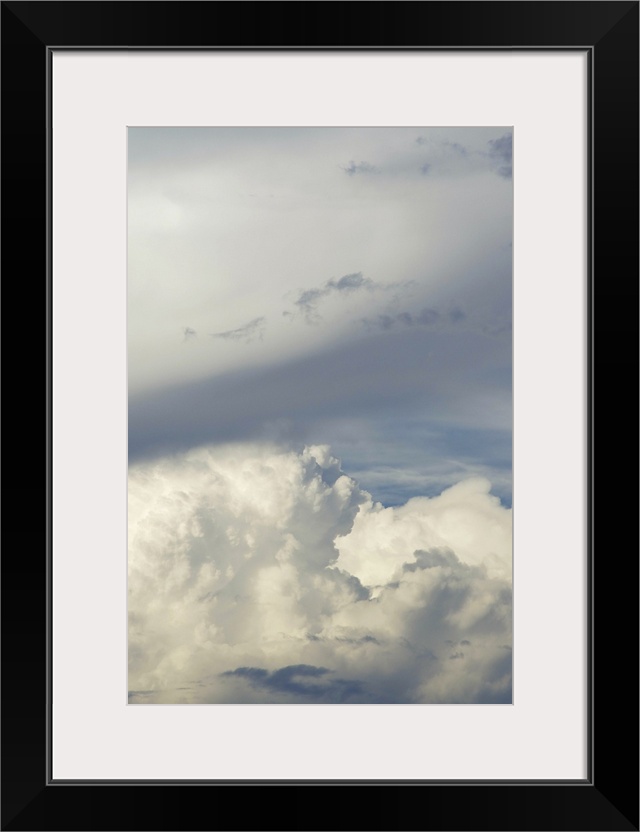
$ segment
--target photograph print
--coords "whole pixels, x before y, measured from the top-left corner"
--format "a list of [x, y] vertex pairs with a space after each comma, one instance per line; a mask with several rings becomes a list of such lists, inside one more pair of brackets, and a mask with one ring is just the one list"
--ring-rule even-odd
[[128, 703], [133, 704], [510, 704], [512, 700], [512, 336], [513, 136], [511, 127], [129, 127], [128, 135]]

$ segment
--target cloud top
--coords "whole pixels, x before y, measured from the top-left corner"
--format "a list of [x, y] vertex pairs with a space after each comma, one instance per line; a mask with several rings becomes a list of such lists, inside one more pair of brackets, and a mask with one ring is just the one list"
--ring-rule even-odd
[[129, 480], [129, 685], [131, 703], [373, 703], [506, 702], [511, 700], [511, 515], [490, 492], [489, 482], [478, 478], [460, 483], [434, 499], [416, 498], [397, 508], [382, 508], [345, 473], [327, 446], [310, 446], [298, 451], [259, 443], [210, 447], [132, 467]]

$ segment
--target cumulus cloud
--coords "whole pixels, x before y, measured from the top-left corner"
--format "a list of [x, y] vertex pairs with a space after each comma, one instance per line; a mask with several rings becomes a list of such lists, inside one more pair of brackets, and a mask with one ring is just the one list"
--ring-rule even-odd
[[131, 703], [366, 703], [511, 702], [511, 514], [491, 493], [488, 481], [477, 478], [460, 483], [434, 498], [415, 498], [398, 507], [384, 508], [342, 471], [340, 463], [325, 445], [293, 450], [262, 443], [204, 447], [129, 469], [129, 686]]
[[490, 482], [481, 476], [465, 480], [445, 490], [437, 498], [414, 497], [401, 506], [385, 508], [369, 500], [358, 514], [349, 533], [336, 542], [340, 552], [339, 565], [370, 587], [384, 585], [399, 571], [406, 572], [437, 566], [457, 568], [457, 563], [481, 567], [489, 577], [511, 582], [511, 529], [510, 514], [490, 492]]
[[245, 343], [249, 343], [254, 340], [258, 339], [262, 340], [266, 326], [266, 321], [265, 317], [257, 317], [241, 327], [231, 330], [215, 333], [211, 333], [211, 337], [234, 341], [240, 341]]

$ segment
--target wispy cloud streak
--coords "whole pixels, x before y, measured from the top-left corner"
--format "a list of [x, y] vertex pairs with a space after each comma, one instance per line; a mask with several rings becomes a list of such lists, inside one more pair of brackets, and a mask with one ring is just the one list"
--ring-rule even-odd
[[263, 340], [266, 324], [266, 318], [264, 316], [256, 318], [244, 325], [235, 329], [216, 333], [211, 333], [211, 337], [221, 339], [248, 343], [257, 339]]
[[[318, 311], [318, 305], [322, 300], [330, 295], [347, 295], [364, 290], [370, 292], [380, 287], [373, 281], [363, 276], [361, 272], [357, 272], [344, 275], [337, 279], [333, 278], [325, 282], [322, 286], [308, 289], [301, 291], [293, 302], [296, 309], [297, 314], [302, 314], [308, 323], [317, 323], [321, 318]], [[291, 313], [286, 312], [282, 314], [291, 316]]]

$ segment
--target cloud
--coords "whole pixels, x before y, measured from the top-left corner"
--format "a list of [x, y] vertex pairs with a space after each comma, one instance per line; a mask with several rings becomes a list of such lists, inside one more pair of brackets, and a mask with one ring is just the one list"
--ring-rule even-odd
[[236, 677], [248, 680], [253, 687], [286, 695], [291, 695], [292, 699], [309, 699], [315, 702], [344, 702], [362, 693], [362, 684], [356, 680], [349, 680], [331, 677], [331, 671], [327, 668], [301, 664], [282, 667], [270, 673], [263, 668], [241, 667], [221, 674], [221, 678]]
[[154, 697], [162, 692], [161, 691], [153, 690], [130, 690], [128, 693], [128, 702], [132, 704], [147, 704], [152, 702]]
[[441, 315], [436, 309], [425, 308], [416, 314], [407, 311], [391, 314], [381, 314], [374, 318], [366, 318], [361, 320], [367, 328], [388, 330], [397, 326], [411, 327], [418, 326], [430, 326], [440, 321]]
[[367, 162], [363, 161], [357, 164], [353, 161], [351, 161], [348, 166], [343, 166], [342, 169], [350, 176], [361, 174], [366, 174], [377, 173], [379, 169]]
[[512, 133], [505, 133], [502, 137], [488, 142], [490, 148], [489, 155], [496, 166], [496, 169], [499, 175], [505, 178], [512, 178]]
[[266, 321], [265, 317], [259, 317], [236, 329], [215, 333], [211, 333], [211, 337], [235, 341], [241, 341], [245, 343], [249, 343], [257, 339], [263, 340], [266, 325]]
[[320, 318], [317, 308], [320, 301], [330, 295], [340, 294], [345, 295], [361, 290], [365, 290], [370, 292], [379, 287], [371, 280], [363, 276], [361, 272], [357, 272], [344, 275], [338, 279], [333, 278], [327, 281], [320, 287], [307, 289], [300, 291], [297, 297], [293, 302], [297, 308], [297, 312], [303, 314], [307, 322], [318, 322]]
[[[463, 327], [457, 328], [455, 340], [443, 326], [395, 326], [385, 333], [378, 328], [367, 331], [360, 323], [360, 337], [347, 344], [339, 342], [319, 353], [296, 357], [279, 365], [258, 367], [198, 381], [186, 381], [157, 390], [129, 395], [129, 458], [133, 460], [208, 443], [273, 437], [272, 426], [285, 425], [284, 436], [300, 442], [314, 441], [319, 436], [326, 443], [327, 420], [367, 419], [419, 412], [422, 423], [446, 423], [448, 430], [455, 428], [511, 428], [511, 343]], [[410, 428], [394, 432], [390, 421], [387, 442], [401, 439]], [[482, 445], [487, 437], [480, 437], [473, 454], [490, 462]], [[424, 455], [424, 438], [415, 437]], [[502, 377], [495, 369], [505, 368]], [[426, 364], [425, 355], [434, 355]], [[284, 433], [276, 430], [276, 439]]]
[[432, 499], [416, 498], [399, 507], [384, 509], [343, 472], [340, 463], [325, 445], [289, 450], [268, 443], [245, 443], [195, 449], [188, 453], [130, 467], [129, 481], [129, 683], [132, 703], [215, 702], [259, 703], [332, 702], [354, 703], [511, 702], [511, 627], [511, 515], [489, 491], [489, 482], [476, 479], [460, 483]]
[[[183, 382], [226, 375], [244, 367], [272, 365], [361, 336], [358, 319], [387, 311], [377, 301], [389, 298], [381, 291], [356, 290], [349, 296], [339, 292], [320, 298], [315, 311], [336, 326], [318, 327], [297, 341], [306, 316], [292, 301], [307, 289], [322, 289], [329, 278], [358, 272], [379, 284], [415, 282], [411, 302], [406, 295], [393, 311], [434, 306], [443, 312], [455, 298], [472, 314], [475, 310], [465, 291], [472, 284], [488, 298], [493, 297], [489, 274], [507, 268], [502, 249], [511, 239], [512, 196], [490, 161], [488, 139], [498, 139], [508, 128], [170, 128], [132, 129], [130, 146], [129, 233], [129, 390], [133, 395]], [[263, 340], [244, 346], [238, 330], [258, 316], [265, 317], [268, 327]], [[351, 161], [379, 167], [377, 174], [346, 173], [338, 167]], [[198, 334], [181, 345], [185, 325]], [[430, 138], [423, 145], [415, 142], [419, 132]], [[457, 144], [467, 149], [466, 157], [451, 148]], [[432, 165], [427, 177], [419, 173], [422, 165]], [[211, 339], [209, 333], [229, 337]]]
[[511, 578], [511, 529], [510, 514], [490, 492], [490, 482], [477, 476], [460, 482], [433, 498], [414, 497], [401, 506], [384, 508], [372, 502], [367, 503], [359, 513], [349, 534], [335, 542], [340, 551], [339, 566], [358, 578], [366, 586], [383, 586], [394, 578], [399, 570], [404, 575], [437, 567], [452, 569], [480, 566], [492, 577], [509, 582]]
[[458, 307], [454, 307], [445, 314], [433, 308], [424, 308], [418, 313], [404, 311], [397, 313], [383, 313], [374, 318], [362, 318], [362, 323], [369, 329], [377, 329], [388, 330], [398, 327], [428, 327], [446, 321], [455, 324], [465, 319], [467, 315]]
[[343, 276], [338, 279], [332, 278], [320, 286], [299, 291], [293, 302], [296, 309], [295, 314], [288, 311], [283, 312], [284, 316], [292, 318], [302, 315], [307, 323], [318, 324], [322, 319], [318, 309], [319, 303], [329, 296], [337, 297], [350, 295], [364, 291], [370, 294], [377, 292], [396, 292], [396, 301], [403, 291], [414, 285], [414, 280], [409, 280], [386, 283], [379, 283], [363, 276], [362, 272], [355, 272]]
[[[423, 176], [431, 174], [450, 174], [473, 165], [474, 153], [458, 142], [437, 138], [433, 136], [418, 136], [415, 141], [420, 147], [420, 157], [416, 158], [412, 156], [407, 159], [411, 169], [415, 171], [416, 167]], [[426, 152], [426, 161], [423, 157]]]
[[458, 175], [464, 172], [469, 174], [487, 169], [487, 165], [504, 178], [512, 178], [512, 133], [508, 132], [496, 139], [489, 139], [484, 146], [468, 147], [459, 142], [438, 138], [434, 136], [419, 136], [415, 143], [419, 145], [422, 161], [416, 160], [417, 169], [423, 176], [435, 174]]
[[444, 141], [442, 145], [453, 153], [462, 156], [467, 156], [468, 152], [466, 148], [458, 142]]
[[437, 140], [432, 137], [418, 136], [416, 140], [417, 145], [436, 147], [444, 149], [448, 152], [462, 156], [466, 156], [468, 152], [466, 147], [459, 143], [448, 140]]

